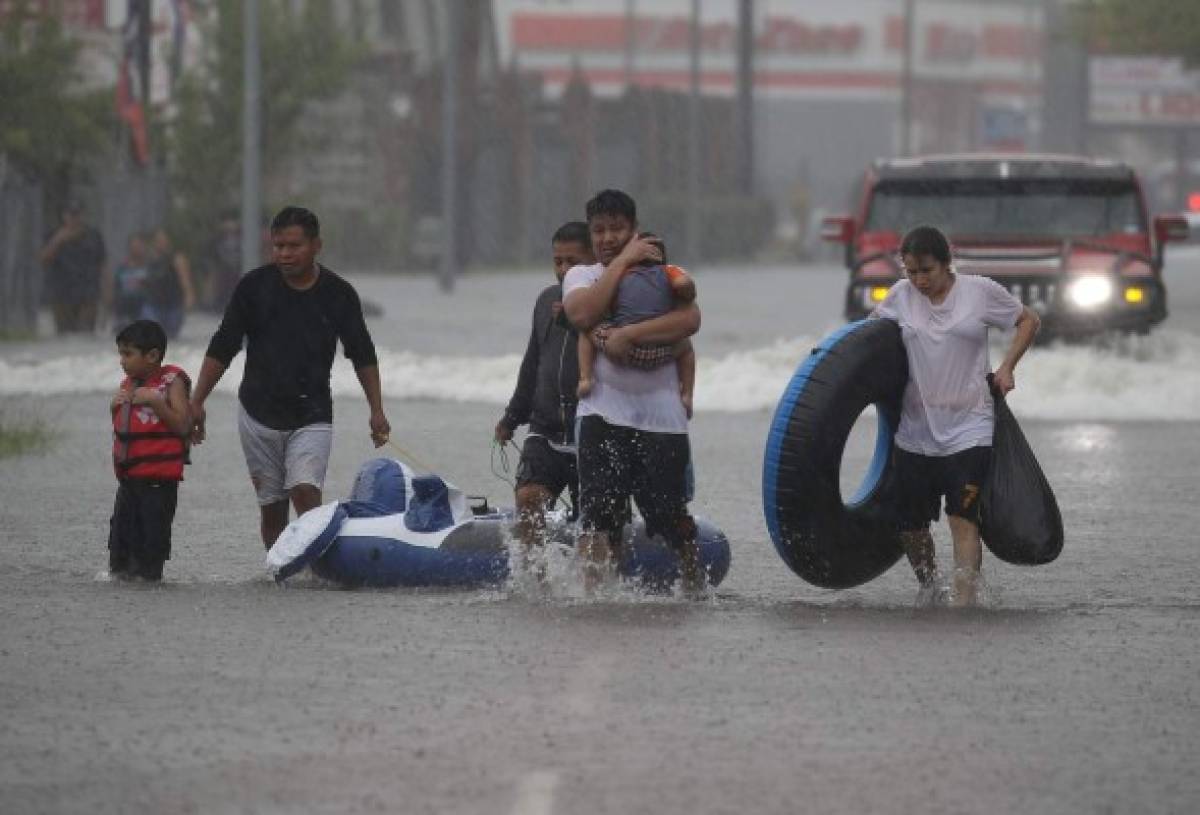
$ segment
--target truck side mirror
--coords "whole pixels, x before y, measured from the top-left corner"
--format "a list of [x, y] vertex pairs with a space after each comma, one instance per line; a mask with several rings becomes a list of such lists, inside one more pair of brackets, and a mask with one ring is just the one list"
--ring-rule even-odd
[[855, 227], [855, 222], [853, 217], [838, 215], [840, 216], [828, 216], [822, 219], [821, 234], [822, 240], [849, 245], [853, 242]]
[[1190, 227], [1186, 218], [1180, 215], [1163, 215], [1154, 217], [1153, 225], [1156, 238], [1160, 245], [1170, 242], [1186, 241], [1190, 234]]

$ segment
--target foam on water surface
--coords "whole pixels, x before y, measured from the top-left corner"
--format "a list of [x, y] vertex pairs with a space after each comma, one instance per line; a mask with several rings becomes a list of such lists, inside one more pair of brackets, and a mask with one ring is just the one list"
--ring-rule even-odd
[[[1165, 329], [1146, 337], [1128, 337], [1097, 344], [1059, 345], [1031, 349], [1017, 368], [1017, 389], [1009, 400], [1021, 419], [1116, 421], [1200, 421], [1200, 335]], [[520, 355], [478, 356], [431, 355], [380, 348], [379, 357], [385, 397], [395, 400], [430, 400], [505, 405], [511, 395], [520, 362]], [[800, 336], [745, 350], [707, 356], [700, 348], [695, 402], [698, 411], [748, 412], [773, 410], [792, 373], [821, 338], [814, 336]], [[47, 358], [19, 357], [0, 359], [0, 395], [55, 395], [111, 392], [116, 382], [114, 354], [99, 351]], [[358, 397], [362, 389], [349, 363], [339, 359], [331, 383], [336, 396]], [[200, 346], [172, 346], [171, 360], [191, 372], [198, 371], [204, 352]], [[241, 379], [243, 356], [237, 356], [217, 389], [232, 395]], [[1003, 344], [992, 346], [993, 365], [1003, 353]]]

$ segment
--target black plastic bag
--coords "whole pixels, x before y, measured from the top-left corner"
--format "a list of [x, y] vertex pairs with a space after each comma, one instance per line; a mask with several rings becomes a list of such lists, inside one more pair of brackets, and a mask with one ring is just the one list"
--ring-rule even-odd
[[995, 422], [992, 459], [988, 478], [980, 497], [980, 535], [990, 551], [999, 559], [1016, 565], [1037, 565], [1053, 562], [1061, 552], [1064, 536], [1061, 514], [1052, 490], [1017, 421], [1001, 395], [993, 387]]

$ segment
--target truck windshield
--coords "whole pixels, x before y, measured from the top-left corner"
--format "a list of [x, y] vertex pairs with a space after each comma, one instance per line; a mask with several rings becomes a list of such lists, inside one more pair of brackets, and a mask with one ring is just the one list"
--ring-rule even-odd
[[1144, 216], [1135, 187], [1130, 182], [1110, 181], [1047, 179], [947, 179], [909, 180], [880, 182], [873, 194], [866, 222], [866, 231], [892, 231], [902, 233], [917, 225], [932, 223], [951, 235], [992, 236], [1098, 237], [1116, 234], [1137, 234], [1146, 232]]

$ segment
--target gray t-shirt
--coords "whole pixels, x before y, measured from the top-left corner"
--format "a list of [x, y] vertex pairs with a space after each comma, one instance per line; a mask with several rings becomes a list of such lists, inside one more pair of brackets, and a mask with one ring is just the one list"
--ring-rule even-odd
[[618, 326], [630, 325], [668, 313], [674, 306], [673, 294], [665, 267], [661, 265], [642, 265], [629, 270], [619, 283], [613, 304], [612, 316], [609, 321]]

